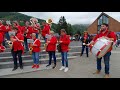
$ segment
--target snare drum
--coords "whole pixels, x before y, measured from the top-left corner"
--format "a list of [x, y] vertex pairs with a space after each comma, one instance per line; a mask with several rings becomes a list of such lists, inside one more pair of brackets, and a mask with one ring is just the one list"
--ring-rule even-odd
[[93, 44], [90, 48], [90, 50], [92, 53], [94, 55], [98, 58], [100, 58], [104, 56], [111, 47], [113, 42], [109, 40], [105, 39], [107, 38], [102, 37], [100, 38], [99, 38], [95, 41], [94, 46]]

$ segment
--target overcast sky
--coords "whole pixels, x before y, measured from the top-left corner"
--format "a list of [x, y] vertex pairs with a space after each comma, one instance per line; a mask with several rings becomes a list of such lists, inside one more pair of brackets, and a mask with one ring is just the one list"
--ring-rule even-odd
[[[46, 20], [50, 18], [52, 19], [54, 23], [58, 23], [59, 19], [61, 16], [65, 16], [67, 22], [73, 25], [74, 24], [90, 24], [102, 13], [100, 12], [19, 12], [30, 16], [31, 16], [42, 19]], [[119, 21], [120, 21], [120, 12], [103, 12], [109, 15]]]

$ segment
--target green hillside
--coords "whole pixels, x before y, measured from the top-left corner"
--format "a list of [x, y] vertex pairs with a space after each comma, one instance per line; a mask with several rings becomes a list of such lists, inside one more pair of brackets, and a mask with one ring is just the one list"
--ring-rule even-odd
[[[20, 13], [14, 12], [0, 12], [0, 19], [7, 20], [11, 20], [11, 21], [15, 20], [20, 21], [29, 21], [31, 17], [32, 16], [28, 16]], [[37, 18], [40, 23], [44, 21], [46, 20], [40, 19]]]
[[[16, 12], [0, 12], [0, 19], [2, 20], [6, 20], [15, 21], [13, 20], [22, 21], [29, 21], [31, 17], [32, 19], [32, 17], [27, 15]], [[72, 34], [76, 34], [78, 32], [83, 33], [83, 31], [85, 31], [87, 29], [88, 25], [84, 24], [79, 24], [81, 25], [77, 24], [79, 25], [75, 24], [77, 25], [72, 25], [68, 24], [68, 29], [72, 31]], [[57, 29], [58, 27], [58, 22], [57, 24], [53, 23], [51, 28], [53, 28], [51, 29], [58, 33]], [[37, 18], [39, 23], [42, 24], [40, 23], [46, 20], [40, 19]], [[24, 24], [19, 24], [22, 25]], [[59, 20], [58, 19], [58, 21], [59, 21]]]

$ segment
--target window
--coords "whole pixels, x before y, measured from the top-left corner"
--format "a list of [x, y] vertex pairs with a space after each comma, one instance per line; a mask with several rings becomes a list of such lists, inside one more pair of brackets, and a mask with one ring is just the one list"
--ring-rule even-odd
[[98, 25], [101, 25], [102, 23], [102, 16], [101, 16], [98, 21]]
[[108, 18], [107, 16], [103, 15], [98, 19], [98, 32], [100, 29], [102, 24], [104, 23], [108, 24], [109, 23]]
[[103, 17], [103, 23], [109, 24], [108, 23], [108, 16], [107, 18], [104, 14]]

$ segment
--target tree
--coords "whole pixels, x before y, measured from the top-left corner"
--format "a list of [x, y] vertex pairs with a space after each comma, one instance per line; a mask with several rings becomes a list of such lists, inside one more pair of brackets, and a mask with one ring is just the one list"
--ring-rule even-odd
[[67, 31], [68, 29], [68, 34], [71, 35], [75, 34], [73, 33], [73, 29], [71, 24], [68, 24], [68, 28]]
[[65, 29], [68, 35], [69, 33], [69, 35], [73, 34], [73, 31], [72, 33], [73, 29], [71, 24], [67, 24], [66, 20], [64, 16], [61, 16], [57, 25], [57, 33], [61, 34], [60, 33], [60, 30], [63, 29]]

